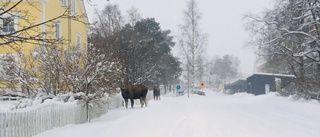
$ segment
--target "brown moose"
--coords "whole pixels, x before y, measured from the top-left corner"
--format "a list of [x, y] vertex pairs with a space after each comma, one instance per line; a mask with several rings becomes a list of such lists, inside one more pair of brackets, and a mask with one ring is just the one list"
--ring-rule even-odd
[[125, 103], [126, 108], [128, 108], [128, 100], [130, 99], [131, 104], [131, 108], [133, 108], [134, 104], [134, 99], [140, 99], [141, 107], [142, 108], [145, 103], [146, 108], [148, 104], [147, 101], [146, 97], [148, 90], [149, 89], [145, 86], [141, 84], [134, 85], [130, 84], [127, 84], [122, 87], [121, 88], [121, 92], [123, 99], [124, 97]]
[[154, 98], [154, 100], [161, 100], [160, 97], [160, 90], [158, 86], [154, 86], [153, 92]]

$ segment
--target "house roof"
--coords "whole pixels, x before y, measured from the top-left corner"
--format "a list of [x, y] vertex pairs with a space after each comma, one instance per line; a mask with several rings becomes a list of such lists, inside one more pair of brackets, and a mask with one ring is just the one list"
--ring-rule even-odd
[[259, 75], [270, 76], [283, 77], [290, 77], [294, 78], [296, 76], [292, 75], [286, 74], [281, 74], [267, 73], [254, 73], [254, 74], [248, 77], [248, 78], [254, 76], [255, 75]]
[[239, 79], [235, 79], [229, 82], [228, 84], [235, 83], [239, 81], [246, 81], [246, 78], [243, 78]]

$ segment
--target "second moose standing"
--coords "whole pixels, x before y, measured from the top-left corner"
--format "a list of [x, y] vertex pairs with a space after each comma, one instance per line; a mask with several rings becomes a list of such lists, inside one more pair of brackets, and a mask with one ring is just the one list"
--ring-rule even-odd
[[160, 97], [160, 88], [156, 85], [155, 85], [153, 90], [154, 100], [161, 100]]

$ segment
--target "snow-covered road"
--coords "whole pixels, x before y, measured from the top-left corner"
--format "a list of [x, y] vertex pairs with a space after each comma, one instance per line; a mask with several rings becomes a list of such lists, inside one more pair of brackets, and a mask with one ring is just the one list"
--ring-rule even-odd
[[150, 100], [148, 108], [140, 108], [137, 104], [134, 109], [122, 108], [110, 111], [106, 115], [94, 120], [90, 123], [78, 125], [70, 125], [58, 128], [40, 134], [35, 137], [320, 137], [320, 104], [315, 101], [301, 101], [303, 100], [294, 101], [290, 98], [279, 97], [272, 93], [267, 95], [257, 96], [242, 93], [233, 95], [228, 95], [206, 90], [206, 96], [192, 95], [188, 99], [187, 96], [175, 97], [162, 97], [161, 101]]

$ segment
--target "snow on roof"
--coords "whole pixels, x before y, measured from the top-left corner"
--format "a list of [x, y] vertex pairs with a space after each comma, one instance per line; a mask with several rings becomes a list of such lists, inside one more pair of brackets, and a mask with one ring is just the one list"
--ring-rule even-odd
[[281, 74], [267, 73], [254, 73], [254, 74], [248, 77], [248, 78], [253, 76], [256, 75], [263, 75], [272, 76], [285, 77], [296, 77], [293, 75], [285, 74]]
[[236, 83], [237, 82], [242, 81], [246, 81], [246, 79], [244, 78], [239, 78], [241, 79], [236, 79], [229, 82], [228, 84]]

